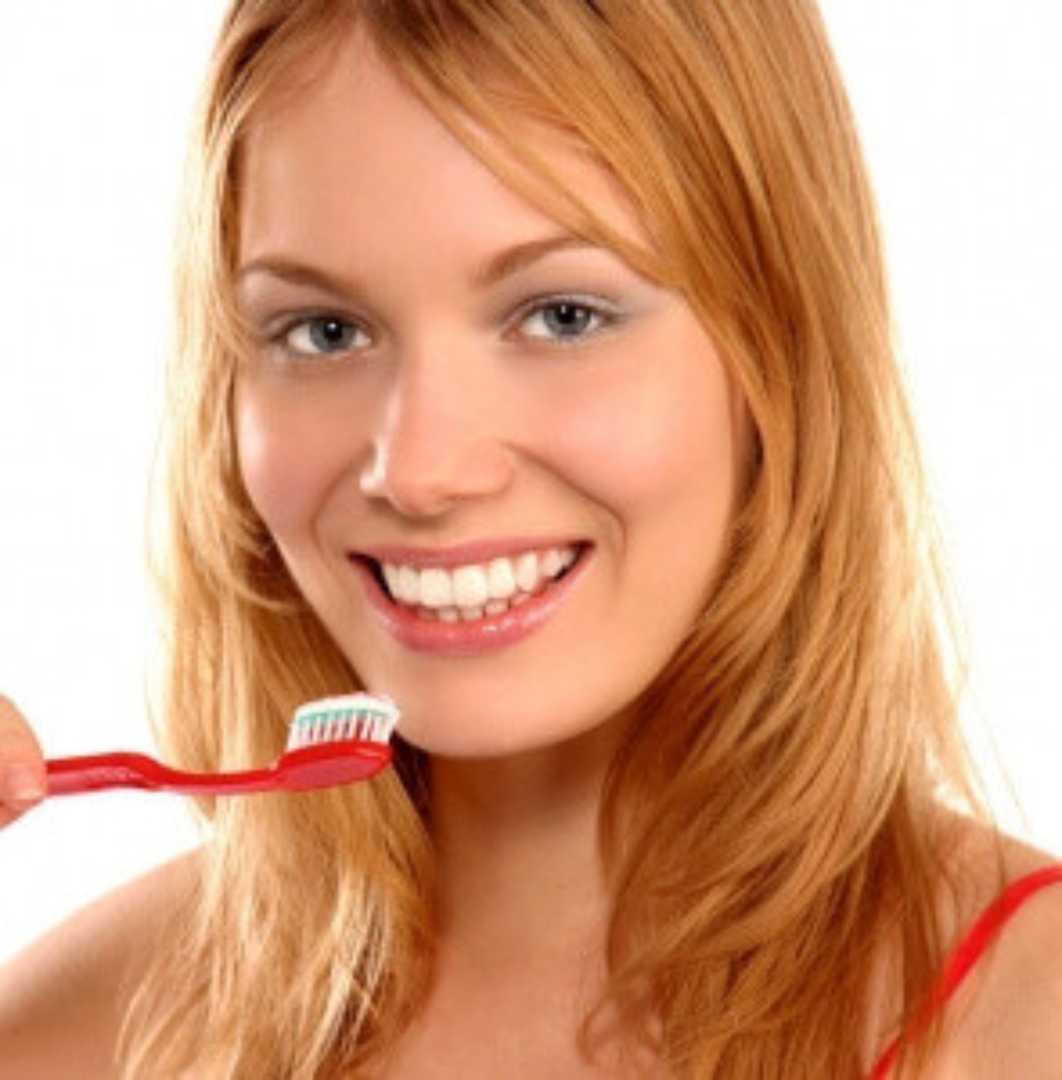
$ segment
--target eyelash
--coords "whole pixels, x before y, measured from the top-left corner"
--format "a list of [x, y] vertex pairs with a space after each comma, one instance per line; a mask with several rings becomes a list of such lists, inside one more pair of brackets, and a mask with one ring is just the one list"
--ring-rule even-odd
[[[568, 339], [557, 337], [531, 339], [535, 341], [564, 348], [575, 347], [607, 330], [623, 319], [620, 314], [577, 296], [555, 295], [532, 300], [519, 312], [518, 325], [526, 322], [528, 318], [543, 312], [564, 307], [570, 307], [600, 319], [601, 323], [598, 328]], [[307, 352], [291, 348], [286, 341], [294, 331], [313, 323], [334, 322], [346, 329], [352, 329], [364, 333], [363, 328], [356, 322], [342, 318], [331, 312], [322, 311], [302, 314], [289, 320], [274, 334], [267, 337], [269, 344], [283, 349], [287, 354], [300, 357], [327, 359], [341, 355], [346, 349], [338, 349], [334, 352]]]

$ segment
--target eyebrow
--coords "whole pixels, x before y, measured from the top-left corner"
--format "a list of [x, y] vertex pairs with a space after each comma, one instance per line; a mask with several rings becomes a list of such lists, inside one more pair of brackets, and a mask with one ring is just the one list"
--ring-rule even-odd
[[[497, 252], [475, 270], [470, 279], [472, 286], [479, 289], [488, 288], [554, 251], [579, 248], [602, 250], [599, 246], [570, 234], [556, 234], [528, 241]], [[342, 296], [349, 289], [342, 280], [315, 267], [283, 255], [266, 255], [255, 259], [241, 267], [237, 275], [237, 283], [241, 284], [250, 276], [257, 273], [267, 273], [295, 284], [315, 286]]]

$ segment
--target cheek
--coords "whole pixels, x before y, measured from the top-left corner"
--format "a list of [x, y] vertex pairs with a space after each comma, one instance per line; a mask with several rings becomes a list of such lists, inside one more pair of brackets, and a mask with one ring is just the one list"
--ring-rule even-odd
[[252, 504], [271, 533], [279, 540], [293, 537], [308, 524], [335, 472], [336, 440], [322, 439], [321, 426], [294, 403], [280, 400], [261, 388], [238, 383], [235, 402], [235, 426], [240, 475]]
[[557, 469], [590, 496], [621, 514], [626, 510], [641, 517], [645, 512], [666, 514], [689, 508], [687, 500], [729, 504], [733, 459], [733, 432], [725, 374], [714, 354], [703, 347], [654, 364], [616, 365], [606, 374], [595, 372], [584, 392], [566, 394], [567, 407], [552, 418], [549, 443]]

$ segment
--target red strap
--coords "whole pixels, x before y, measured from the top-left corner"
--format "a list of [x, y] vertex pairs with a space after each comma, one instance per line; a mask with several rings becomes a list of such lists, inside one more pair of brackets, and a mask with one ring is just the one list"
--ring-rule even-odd
[[[916, 1037], [923, 1030], [933, 1012], [942, 1007], [956, 990], [993, 937], [1026, 900], [1040, 889], [1053, 883], [1062, 883], [1062, 863], [1041, 869], [1012, 882], [983, 913], [966, 936], [950, 955], [940, 977], [930, 992], [924, 1005], [912, 1025], [910, 1035]], [[892, 1042], [871, 1072], [869, 1080], [884, 1080], [894, 1063], [904, 1036], [900, 1035]]]

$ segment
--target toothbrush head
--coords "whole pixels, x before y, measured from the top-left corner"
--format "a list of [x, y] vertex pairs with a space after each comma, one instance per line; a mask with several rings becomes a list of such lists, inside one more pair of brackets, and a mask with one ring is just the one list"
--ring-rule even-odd
[[400, 712], [392, 700], [386, 695], [357, 694], [319, 699], [301, 705], [292, 717], [286, 751], [329, 742], [356, 740], [387, 744], [400, 716]]
[[333, 786], [367, 778], [384, 769], [393, 759], [389, 740], [400, 717], [400, 711], [387, 695], [356, 694], [315, 700], [298, 707], [292, 720], [286, 749], [275, 768], [286, 790], [296, 791]]

